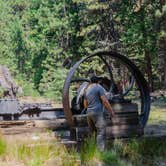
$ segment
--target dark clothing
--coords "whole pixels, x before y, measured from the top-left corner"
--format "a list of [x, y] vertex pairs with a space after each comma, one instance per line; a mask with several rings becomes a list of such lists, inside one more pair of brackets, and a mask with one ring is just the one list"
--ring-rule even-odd
[[97, 139], [96, 137], [97, 142], [97, 146], [99, 150], [103, 151], [105, 147], [105, 143], [106, 127], [105, 117], [104, 117], [102, 100], [101, 99], [101, 95], [102, 97], [105, 93], [105, 92], [104, 88], [101, 85], [97, 84], [91, 84], [87, 89], [85, 94], [85, 98], [88, 102], [87, 113], [88, 116], [87, 117], [88, 124], [92, 132], [96, 132], [97, 134]]

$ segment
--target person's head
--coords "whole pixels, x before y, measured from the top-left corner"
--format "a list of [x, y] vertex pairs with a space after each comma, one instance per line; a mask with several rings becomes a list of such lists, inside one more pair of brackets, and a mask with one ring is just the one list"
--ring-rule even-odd
[[100, 79], [100, 78], [94, 75], [95, 76], [90, 77], [90, 82], [93, 83], [98, 83]]

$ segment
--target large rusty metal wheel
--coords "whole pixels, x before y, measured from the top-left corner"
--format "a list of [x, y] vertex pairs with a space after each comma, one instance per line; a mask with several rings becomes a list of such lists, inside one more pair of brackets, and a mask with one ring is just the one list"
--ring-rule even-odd
[[[108, 69], [110, 75], [110, 79], [114, 79], [112, 77], [112, 73], [109, 62], [108, 63], [107, 59], [115, 59], [115, 61], [117, 61], [123, 64], [131, 73], [131, 78], [129, 86], [123, 93], [119, 94], [117, 94], [117, 97], [121, 96], [122, 97], [126, 96], [132, 88], [135, 79], [135, 82], [137, 85], [138, 90], [140, 94], [140, 104], [141, 108], [139, 115], [139, 120], [142, 127], [143, 127], [146, 125], [148, 118], [150, 110], [150, 100], [149, 89], [146, 81], [143, 75], [136, 65], [130, 60], [126, 57], [118, 53], [110, 51], [100, 51], [83, 58], [76, 63], [70, 70], [67, 76], [64, 84], [63, 93], [63, 106], [65, 115], [68, 123], [71, 127], [73, 126], [72, 113], [70, 106], [69, 92], [70, 86], [73, 81], [73, 77], [79, 66], [83, 63], [87, 61], [91, 58], [96, 57], [100, 58]], [[88, 78], [86, 78], [82, 80], [86, 80]]]

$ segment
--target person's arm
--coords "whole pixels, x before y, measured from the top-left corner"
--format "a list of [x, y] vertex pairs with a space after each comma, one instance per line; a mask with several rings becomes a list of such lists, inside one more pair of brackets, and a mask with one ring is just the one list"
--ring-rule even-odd
[[110, 111], [112, 117], [116, 116], [115, 115], [114, 111], [113, 111], [111, 106], [108, 100], [105, 95], [102, 95], [101, 98], [103, 104], [105, 108], [109, 111]]
[[84, 107], [86, 110], [88, 106], [88, 102], [87, 99], [84, 99]]
[[114, 111], [113, 111], [111, 106], [108, 100], [105, 95], [105, 91], [106, 92], [103, 87], [99, 85], [98, 88], [99, 95], [104, 106], [108, 111], [110, 111], [112, 117], [116, 116], [115, 115]]

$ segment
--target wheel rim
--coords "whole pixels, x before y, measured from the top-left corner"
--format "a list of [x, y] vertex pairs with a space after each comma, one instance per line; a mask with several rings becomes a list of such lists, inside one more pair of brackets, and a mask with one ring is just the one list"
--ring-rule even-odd
[[81, 64], [91, 58], [97, 56], [101, 58], [101, 60], [103, 56], [105, 56], [109, 58], [114, 58], [114, 59], [119, 61], [127, 67], [134, 77], [138, 86], [140, 92], [141, 104], [141, 113], [139, 116], [140, 120], [140, 124], [141, 124], [143, 128], [146, 124], [149, 116], [150, 108], [150, 101], [149, 88], [145, 79], [143, 76], [143, 75], [136, 65], [130, 60], [126, 57], [122, 55], [115, 52], [109, 51], [100, 51], [83, 58], [76, 63], [70, 70], [67, 75], [64, 85], [63, 90], [63, 94], [62, 101], [65, 115], [69, 125], [72, 126], [73, 126], [72, 115], [72, 113], [70, 109], [69, 90], [71, 81], [72, 81], [72, 78], [75, 72], [80, 65]]

